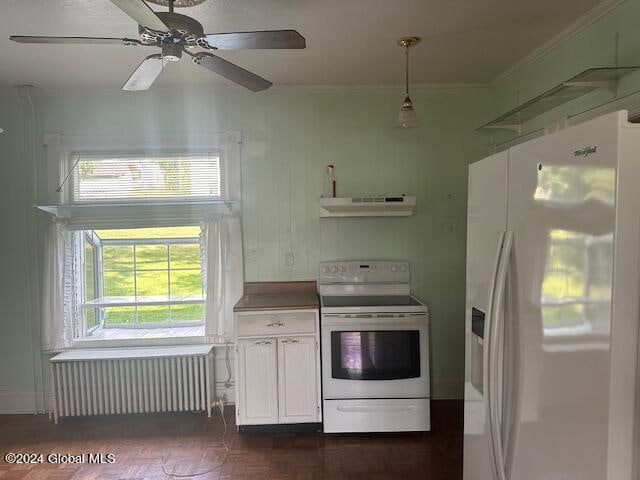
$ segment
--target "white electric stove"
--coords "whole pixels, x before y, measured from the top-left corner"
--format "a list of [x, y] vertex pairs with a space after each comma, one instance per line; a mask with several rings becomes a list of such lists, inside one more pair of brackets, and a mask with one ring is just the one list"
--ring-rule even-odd
[[389, 261], [341, 261], [321, 263], [318, 284], [321, 302], [321, 330], [324, 433], [360, 432], [419, 431], [430, 430], [430, 396], [428, 334], [428, 307], [410, 294], [410, 268], [407, 262]]

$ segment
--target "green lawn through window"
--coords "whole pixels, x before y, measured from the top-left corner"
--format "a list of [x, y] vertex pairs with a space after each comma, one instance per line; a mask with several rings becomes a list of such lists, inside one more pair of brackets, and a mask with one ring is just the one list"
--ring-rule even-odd
[[[139, 297], [161, 296], [175, 299], [186, 295], [198, 297], [202, 294], [202, 284], [199, 239], [200, 227], [171, 227], [164, 228], [129, 229], [115, 230], [100, 230], [95, 232], [102, 241], [107, 241], [102, 244], [102, 264], [103, 296], [108, 297], [120, 296]], [[104, 325], [141, 324], [157, 324], [201, 321], [203, 317], [203, 308], [201, 304], [180, 304], [176, 305], [140, 305], [136, 307], [104, 307]], [[167, 244], [149, 244], [139, 243], [135, 245], [119, 244], [108, 244], [109, 239], [167, 239]], [[194, 243], [178, 244], [171, 244], [169, 239], [192, 238]]]

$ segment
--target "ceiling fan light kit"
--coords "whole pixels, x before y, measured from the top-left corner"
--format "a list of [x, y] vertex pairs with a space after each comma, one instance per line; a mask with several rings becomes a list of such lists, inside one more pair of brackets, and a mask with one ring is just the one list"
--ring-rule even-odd
[[403, 47], [405, 52], [405, 96], [397, 122], [397, 126], [401, 128], [414, 128], [418, 126], [418, 119], [409, 94], [409, 48], [417, 44], [421, 39], [417, 37], [402, 37], [398, 39], [398, 45]]
[[[296, 30], [257, 31], [205, 34], [202, 25], [196, 20], [188, 16], [174, 12], [174, 7], [191, 7], [202, 3], [206, 0], [148, 0], [153, 3], [169, 7], [169, 12], [154, 12], [144, 0], [109, 0], [115, 5], [132, 18], [139, 26], [140, 39], [118, 38], [76, 37], [11, 36], [10, 40], [20, 43], [45, 44], [116, 44], [128, 46], [158, 47], [162, 53], [147, 56], [130, 76], [123, 86], [123, 90], [135, 91], [148, 89], [153, 83], [167, 63], [179, 61], [185, 53], [192, 57], [193, 62], [235, 83], [255, 92], [264, 90], [272, 86], [271, 82], [212, 53], [217, 50], [258, 49], [306, 49], [306, 41]], [[194, 51], [199, 48], [205, 51]]]

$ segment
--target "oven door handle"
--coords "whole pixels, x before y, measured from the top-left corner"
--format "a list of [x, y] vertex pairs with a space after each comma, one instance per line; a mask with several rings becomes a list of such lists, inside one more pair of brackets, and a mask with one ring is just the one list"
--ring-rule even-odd
[[376, 406], [364, 405], [350, 405], [348, 406], [338, 406], [337, 409], [338, 411], [348, 413], [358, 413], [395, 412], [402, 412], [415, 411], [417, 406], [411, 405], [380, 405]]

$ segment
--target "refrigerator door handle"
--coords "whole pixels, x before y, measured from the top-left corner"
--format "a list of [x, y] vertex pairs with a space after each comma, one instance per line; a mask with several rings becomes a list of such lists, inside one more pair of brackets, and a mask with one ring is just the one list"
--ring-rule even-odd
[[485, 322], [483, 357], [483, 382], [485, 413], [486, 423], [489, 427], [488, 435], [490, 440], [490, 445], [491, 461], [493, 465], [493, 476], [494, 480], [501, 480], [498, 473], [498, 466], [496, 456], [494, 436], [493, 428], [491, 427], [494, 414], [492, 410], [492, 395], [491, 380], [492, 376], [490, 362], [491, 362], [490, 353], [491, 345], [494, 343], [491, 335], [493, 322], [494, 301], [496, 289], [498, 273], [500, 267], [505, 236], [505, 232], [500, 232], [497, 244], [495, 260], [490, 286], [489, 297]]
[[498, 407], [498, 391], [497, 372], [499, 356], [499, 346], [497, 341], [499, 337], [504, 317], [504, 299], [511, 252], [513, 241], [513, 232], [508, 230], [504, 234], [500, 259], [498, 266], [492, 304], [489, 343], [488, 363], [489, 377], [488, 391], [490, 392], [488, 398], [490, 416], [489, 421], [490, 436], [492, 443], [492, 448], [498, 480], [506, 480], [505, 458], [504, 454], [502, 432], [497, 413]]

